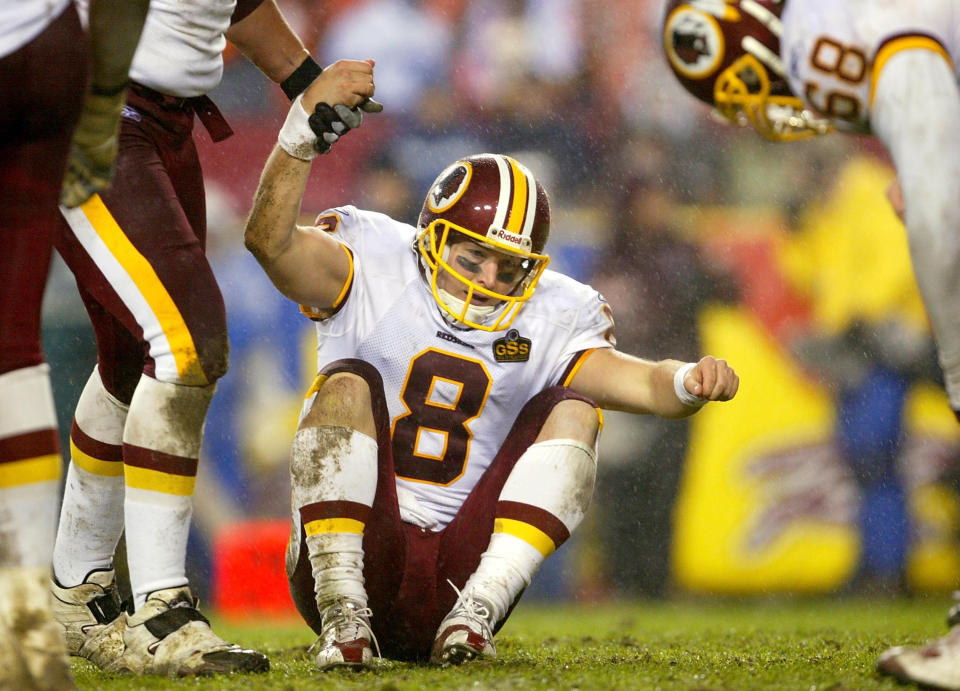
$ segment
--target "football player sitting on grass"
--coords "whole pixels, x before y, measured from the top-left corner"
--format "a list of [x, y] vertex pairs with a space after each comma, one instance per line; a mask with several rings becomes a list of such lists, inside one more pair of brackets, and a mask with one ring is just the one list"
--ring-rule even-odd
[[375, 90], [367, 62], [340, 61], [322, 74], [293, 105], [264, 170], [245, 232], [245, 241], [278, 289], [317, 322], [319, 373], [307, 396], [292, 447], [292, 533], [286, 562], [291, 591], [300, 613], [319, 637], [314, 648], [318, 668], [371, 665], [375, 650], [391, 658], [449, 664], [496, 655], [493, 639], [540, 565], [578, 527], [593, 494], [602, 407], [677, 418], [692, 414], [708, 401], [727, 401], [735, 395], [740, 380], [726, 361], [707, 356], [695, 363], [645, 360], [616, 351], [610, 307], [593, 288], [546, 269], [550, 211], [548, 193], [525, 166], [507, 155], [481, 154], [458, 160], [442, 171], [429, 191], [416, 226], [346, 205], [322, 212], [312, 228], [295, 225], [313, 159], [359, 122]]

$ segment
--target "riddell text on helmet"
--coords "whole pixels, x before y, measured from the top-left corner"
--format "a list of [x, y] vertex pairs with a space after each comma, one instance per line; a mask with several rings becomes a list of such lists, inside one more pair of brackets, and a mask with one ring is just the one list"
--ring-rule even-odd
[[486, 237], [499, 240], [521, 248], [527, 248], [530, 244], [530, 239], [518, 234], [511, 232], [499, 227], [491, 226]]

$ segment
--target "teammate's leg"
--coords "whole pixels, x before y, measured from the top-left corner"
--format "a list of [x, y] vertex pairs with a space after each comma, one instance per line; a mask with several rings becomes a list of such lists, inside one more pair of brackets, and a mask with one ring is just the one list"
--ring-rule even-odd
[[65, 626], [69, 653], [98, 659], [99, 637], [113, 635], [113, 627], [106, 627], [120, 614], [119, 597], [114, 568], [114, 553], [124, 529], [124, 502], [125, 494], [122, 440], [130, 400], [142, 366], [143, 356], [138, 342], [81, 287], [80, 292], [95, 327], [98, 339], [98, 359], [113, 365], [105, 368], [106, 379], [102, 376], [99, 365], [95, 367], [82, 392], [75, 411], [70, 434], [70, 457], [53, 558], [55, 610], [57, 618]]
[[[264, 655], [228, 644], [214, 634], [197, 608], [185, 575], [186, 550], [203, 425], [216, 380], [226, 371], [228, 350], [223, 300], [203, 251], [205, 228], [202, 179], [190, 133], [192, 113], [169, 116], [131, 95], [130, 102], [138, 117], [124, 120], [115, 182], [109, 191], [64, 214], [67, 223], [57, 245], [85, 293], [98, 341], [98, 372], [103, 388], [81, 402], [77, 415], [79, 429], [111, 454], [121, 448], [124, 487], [122, 511], [135, 613], [125, 620], [122, 653], [115, 660], [97, 662], [105, 669], [180, 675], [226, 671], [263, 671], [269, 666]], [[91, 483], [69, 487], [62, 527], [78, 520], [76, 509], [85, 503], [108, 523], [116, 522], [115, 492], [91, 492]], [[98, 438], [82, 428], [87, 409], [112, 398], [127, 408], [118, 439], [116, 426]], [[57, 571], [77, 579], [83, 566], [103, 560], [89, 540], [85, 559], [76, 556], [85, 546], [70, 551], [75, 566]], [[153, 625], [173, 609], [183, 609], [177, 627]], [[67, 589], [89, 587], [89, 582], [60, 582]]]
[[123, 529], [124, 473], [121, 440], [129, 406], [107, 391], [96, 367], [81, 394], [75, 413], [70, 436], [70, 458], [54, 553], [53, 591], [55, 616], [65, 629], [68, 653], [83, 656], [102, 666], [111, 663], [111, 653], [117, 646], [109, 643], [122, 634], [124, 622], [119, 620], [121, 608], [114, 567], [114, 554]]
[[55, 411], [48, 370], [40, 344], [41, 306], [52, 249], [52, 233], [58, 215], [57, 204], [72, 130], [81, 108], [86, 60], [86, 53], [77, 13], [72, 4], [35, 39], [0, 60], [0, 189], [4, 191], [0, 210], [0, 292], [0, 688], [73, 688], [61, 632], [52, 619], [48, 583], [61, 470]]

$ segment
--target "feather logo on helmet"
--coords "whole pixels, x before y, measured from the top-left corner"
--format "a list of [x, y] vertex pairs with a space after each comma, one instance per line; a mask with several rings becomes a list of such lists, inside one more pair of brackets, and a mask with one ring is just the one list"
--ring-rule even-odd
[[695, 79], [704, 77], [714, 72], [722, 64], [725, 48], [723, 33], [715, 17], [693, 5], [680, 5], [668, 16], [664, 28], [664, 44], [668, 59], [675, 70], [686, 77]]
[[440, 177], [437, 183], [431, 190], [428, 196], [429, 208], [435, 212], [441, 212], [454, 205], [468, 187], [472, 174], [472, 169], [467, 162], [458, 162], [449, 167]]

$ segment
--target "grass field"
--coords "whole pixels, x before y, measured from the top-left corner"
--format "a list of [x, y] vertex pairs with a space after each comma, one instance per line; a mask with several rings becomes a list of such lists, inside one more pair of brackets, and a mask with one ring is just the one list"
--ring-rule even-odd
[[539, 603], [522, 603], [497, 637], [499, 659], [446, 669], [386, 661], [373, 670], [358, 672], [338, 670], [322, 674], [314, 670], [306, 650], [315, 637], [297, 621], [258, 624], [214, 621], [220, 635], [268, 653], [273, 664], [270, 673], [172, 681], [158, 678], [127, 678], [106, 676], [81, 659], [74, 662], [74, 670], [80, 689], [183, 689], [373, 689], [383, 691], [426, 689], [687, 689], [699, 690], [790, 689], [843, 691], [901, 688], [893, 680], [879, 677], [873, 669], [877, 654], [893, 643], [920, 643], [945, 632], [946, 596], [907, 600], [773, 599], [734, 601], [703, 600], [660, 603], [625, 602], [616, 604], [545, 606]]

